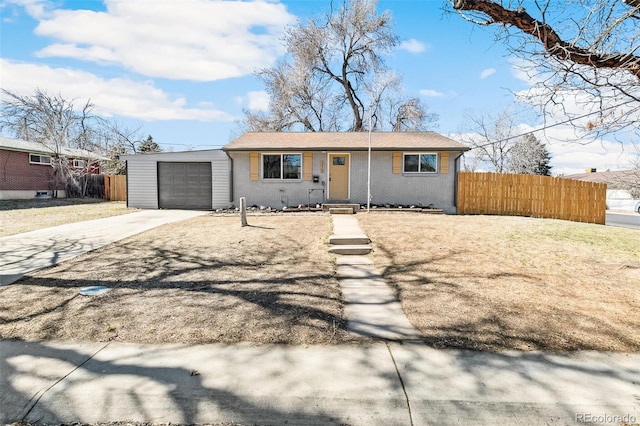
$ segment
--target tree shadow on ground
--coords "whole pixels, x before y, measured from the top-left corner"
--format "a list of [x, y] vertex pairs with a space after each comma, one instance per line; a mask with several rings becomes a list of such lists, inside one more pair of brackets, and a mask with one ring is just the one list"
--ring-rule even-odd
[[[312, 407], [308, 410], [291, 409], [286, 398], [274, 398], [270, 401], [240, 395], [228, 389], [205, 386], [201, 375], [187, 368], [150, 365], [137, 365], [127, 360], [127, 354], [111, 359], [100, 359], [100, 351], [108, 345], [101, 346], [95, 354], [95, 345], [81, 352], [59, 345], [34, 342], [8, 341], [0, 341], [0, 384], [3, 390], [0, 402], [0, 419], [3, 424], [14, 422], [28, 422], [32, 424], [67, 424], [76, 422], [133, 421], [188, 424], [231, 421], [246, 424], [279, 424], [286, 421], [292, 424], [343, 424], [341, 420]], [[33, 365], [42, 364], [44, 360], [60, 367], [56, 372], [38, 370]], [[124, 413], [126, 418], [112, 418], [109, 414], [111, 405], [115, 407], [115, 412]], [[89, 385], [96, 380], [108, 384], [103, 388]], [[92, 392], [91, 398], [83, 399], [83, 392]], [[64, 376], [64, 386], [55, 386]], [[86, 406], [87, 401], [103, 404]], [[215, 417], [207, 420], [204, 412]], [[153, 359], [153, 350], [149, 348], [149, 356]], [[20, 389], [13, 384], [18, 382]], [[117, 384], [124, 381], [126, 385]]]
[[[351, 340], [347, 332], [340, 289], [331, 265], [311, 258], [293, 236], [286, 236], [279, 242], [288, 248], [288, 253], [266, 246], [260, 249], [249, 249], [240, 256], [216, 253], [201, 246], [191, 250], [157, 244], [151, 246], [147, 241], [125, 240], [27, 277], [1, 290], [7, 303], [0, 310], [0, 337], [26, 337], [7, 331], [22, 327], [27, 320], [32, 328], [40, 324], [48, 332], [28, 338], [47, 339], [62, 339], [71, 337], [59, 334], [61, 329], [88, 319], [82, 315], [91, 313], [90, 323], [103, 312], [103, 322], [118, 321], [116, 313], [121, 313], [121, 322], [129, 318], [130, 326], [141, 313], [131, 306], [134, 302], [149, 310], [148, 315], [163, 324], [168, 318], [162, 311], [175, 312], [175, 328], [190, 326], [195, 334], [199, 324], [184, 324], [196, 321], [203, 327], [211, 326], [223, 328], [225, 323], [234, 324], [235, 334], [222, 332], [200, 343], [241, 341], [250, 333], [239, 328], [254, 326], [253, 333], [263, 333], [255, 329], [271, 327], [275, 337], [262, 343], [304, 343], [304, 336], [296, 336], [301, 332], [314, 335], [307, 343], [331, 343]], [[79, 297], [77, 291], [82, 288], [101, 284], [112, 290], [104, 295], [93, 298]], [[183, 312], [192, 312], [192, 317], [180, 324], [179, 317]], [[235, 245], [246, 244], [242, 238]]]
[[[498, 270], [478, 272], [476, 276], [460, 273], [455, 268], [442, 272], [442, 265], [466, 261], [465, 252], [452, 247], [438, 254], [426, 253], [417, 260], [404, 262], [382, 243], [376, 242], [376, 248], [390, 260], [382, 272], [384, 278], [395, 290], [409, 319], [422, 334], [424, 342], [436, 348], [448, 348], [493, 351], [516, 350], [574, 351], [585, 350], [595, 350], [640, 351], [640, 342], [636, 333], [629, 331], [636, 329], [637, 320], [629, 317], [607, 316], [568, 304], [545, 302], [545, 306], [536, 303], [535, 294], [529, 301], [516, 298], [509, 300], [509, 293], [517, 293], [520, 285], [535, 286], [542, 296], [549, 286], [534, 275], [511, 271], [501, 271], [499, 264], [494, 267]], [[495, 300], [482, 292], [483, 283], [496, 280], [504, 280], [504, 294]], [[562, 297], [578, 297], [571, 288], [556, 287], [552, 291], [563, 292]]]
[[506, 423], [521, 424], [568, 424], [576, 421], [576, 416], [582, 413], [609, 413], [619, 415], [634, 415], [638, 419], [637, 385], [640, 381], [640, 366], [637, 355], [632, 356], [593, 352], [566, 353], [554, 354], [550, 353], [513, 351], [503, 352], [481, 352], [465, 350], [435, 350], [416, 344], [408, 344], [393, 350], [412, 403], [415, 424], [448, 424], [451, 418], [456, 418], [458, 422], [469, 422], [473, 424], [497, 424], [501, 415]]

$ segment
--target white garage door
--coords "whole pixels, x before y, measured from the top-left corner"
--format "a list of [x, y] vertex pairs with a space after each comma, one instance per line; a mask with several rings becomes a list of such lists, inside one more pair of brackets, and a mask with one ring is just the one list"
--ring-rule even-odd
[[210, 162], [205, 163], [195, 162], [158, 162], [158, 180], [159, 208], [172, 209], [212, 209], [212, 167]]

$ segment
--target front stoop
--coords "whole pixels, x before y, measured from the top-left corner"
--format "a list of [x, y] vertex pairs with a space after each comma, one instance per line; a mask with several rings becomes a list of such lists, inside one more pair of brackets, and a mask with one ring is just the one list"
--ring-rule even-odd
[[334, 208], [330, 208], [329, 211], [330, 214], [354, 214], [354, 210], [352, 208], [346, 207], [336, 207]]
[[329, 252], [334, 254], [347, 255], [367, 255], [372, 251], [372, 247], [369, 245], [364, 245], [358, 244], [360, 245], [334, 245], [329, 248]]
[[346, 203], [323, 203], [322, 208], [323, 212], [330, 212], [331, 209], [339, 208], [339, 209], [343, 208], [347, 208], [351, 209], [351, 213], [358, 213], [360, 210], [360, 204], [354, 203], [350, 203], [344, 202]]

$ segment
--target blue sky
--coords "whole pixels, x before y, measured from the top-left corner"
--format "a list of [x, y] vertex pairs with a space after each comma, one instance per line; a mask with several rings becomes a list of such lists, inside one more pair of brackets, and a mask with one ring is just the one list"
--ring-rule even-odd
[[[266, 99], [262, 85], [252, 74], [254, 70], [272, 65], [283, 53], [281, 35], [286, 26], [318, 16], [328, 10], [330, 1], [300, 0], [275, 1], [143, 0], [92, 1], [0, 0], [1, 26], [1, 87], [27, 95], [37, 87], [82, 103], [91, 98], [99, 114], [113, 118], [130, 127], [140, 127], [144, 137], [149, 134], [166, 149], [175, 150], [216, 148], [228, 143], [237, 132], [243, 108], [264, 109]], [[444, 0], [379, 0], [378, 9], [392, 12], [395, 32], [403, 42], [387, 57], [387, 64], [402, 76], [406, 93], [419, 96], [429, 108], [440, 116], [438, 132], [451, 135], [465, 131], [466, 110], [496, 114], [514, 104], [513, 93], [530, 89], [531, 83], [513, 68], [516, 61], [494, 37], [493, 29], [475, 26], [456, 15], [443, 13]], [[588, 167], [615, 169], [626, 167], [619, 142], [602, 141], [585, 146], [562, 143], [562, 130], [545, 138], [556, 173], [577, 173]], [[542, 123], [541, 119], [529, 113], [524, 128]]]

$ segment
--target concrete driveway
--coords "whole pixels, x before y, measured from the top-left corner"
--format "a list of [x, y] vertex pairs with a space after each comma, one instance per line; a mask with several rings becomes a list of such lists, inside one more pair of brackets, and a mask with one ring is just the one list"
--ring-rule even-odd
[[206, 214], [208, 214], [204, 211], [161, 210], [146, 210], [128, 214], [57, 226], [0, 238], [0, 285], [11, 284], [30, 272], [55, 265], [61, 262], [125, 238], [165, 224], [183, 220]]

